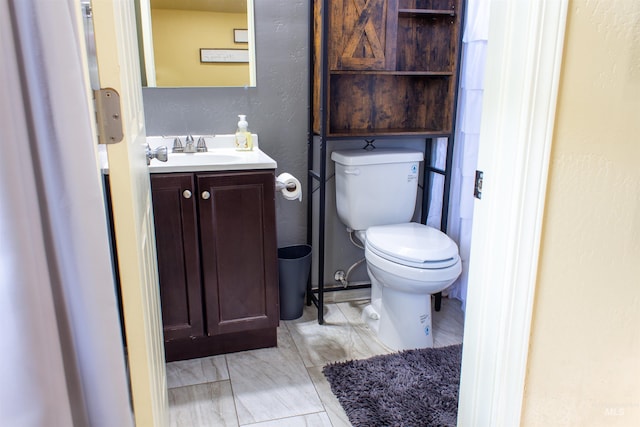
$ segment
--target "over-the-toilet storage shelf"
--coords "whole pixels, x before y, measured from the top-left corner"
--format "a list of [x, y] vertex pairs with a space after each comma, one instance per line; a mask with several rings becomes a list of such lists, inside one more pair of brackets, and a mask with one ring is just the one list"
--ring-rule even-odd
[[[323, 323], [324, 292], [358, 288], [364, 285], [349, 287], [326, 285], [324, 275], [325, 240], [327, 141], [392, 139], [425, 138], [425, 165], [424, 169], [421, 220], [426, 223], [431, 192], [431, 180], [434, 173], [444, 176], [441, 230], [446, 231], [453, 150], [464, 6], [465, 0], [331, 0], [314, 0], [310, 15], [310, 67], [313, 71], [310, 87], [310, 111], [308, 141], [308, 243], [312, 244], [315, 229], [316, 277], [311, 279], [307, 291], [307, 301], [318, 306], [318, 323]], [[434, 139], [447, 138], [447, 152], [444, 169], [434, 167], [432, 159]], [[313, 190], [319, 193], [317, 208], [313, 202]], [[315, 162], [314, 153], [317, 143], [319, 159]], [[313, 209], [319, 209], [315, 224]], [[436, 310], [440, 300], [436, 297]]]

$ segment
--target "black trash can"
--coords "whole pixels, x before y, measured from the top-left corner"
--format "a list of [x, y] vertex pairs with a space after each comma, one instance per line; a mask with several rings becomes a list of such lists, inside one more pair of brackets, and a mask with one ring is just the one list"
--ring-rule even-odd
[[280, 320], [292, 320], [301, 317], [303, 310], [306, 290], [311, 268], [311, 246], [307, 245], [296, 245], [278, 248], [279, 286], [280, 316]]

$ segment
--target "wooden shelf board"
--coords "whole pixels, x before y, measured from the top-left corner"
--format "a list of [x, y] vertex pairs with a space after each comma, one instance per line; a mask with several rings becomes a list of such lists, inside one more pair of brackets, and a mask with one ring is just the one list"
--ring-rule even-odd
[[455, 10], [430, 9], [398, 9], [398, 14], [401, 15], [424, 16], [435, 15], [440, 15], [455, 16], [456, 13]]
[[433, 130], [431, 131], [423, 129], [384, 129], [356, 130], [352, 129], [350, 130], [338, 131], [332, 132], [330, 131], [326, 133], [327, 138], [342, 138], [347, 139], [352, 138], [369, 137], [373, 138], [380, 137], [405, 137], [409, 136], [422, 137], [447, 137], [451, 135], [450, 130]]
[[447, 71], [401, 71], [379, 70], [368, 70], [364, 71], [360, 70], [333, 70], [329, 72], [332, 75], [381, 75], [404, 76], [421, 76], [442, 77], [446, 77], [453, 76], [453, 72]]

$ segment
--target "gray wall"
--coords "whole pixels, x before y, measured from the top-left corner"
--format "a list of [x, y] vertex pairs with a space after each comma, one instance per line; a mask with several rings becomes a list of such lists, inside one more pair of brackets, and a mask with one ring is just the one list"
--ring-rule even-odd
[[[307, 169], [307, 147], [309, 72], [309, 0], [256, 0], [255, 5], [256, 28], [257, 82], [255, 88], [144, 88], [143, 93], [147, 135], [196, 134], [227, 134], [235, 132], [239, 114], [246, 114], [250, 130], [259, 135], [259, 147], [278, 162], [276, 173], [289, 172], [298, 178], [306, 191]], [[276, 196], [278, 242], [279, 246], [306, 242], [306, 196], [303, 192], [303, 202], [287, 201], [280, 196]]]

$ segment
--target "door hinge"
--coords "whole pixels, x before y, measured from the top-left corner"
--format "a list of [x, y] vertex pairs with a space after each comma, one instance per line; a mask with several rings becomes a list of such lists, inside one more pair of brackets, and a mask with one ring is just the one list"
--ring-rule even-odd
[[95, 99], [99, 144], [113, 144], [122, 141], [123, 137], [123, 133], [120, 104], [120, 97], [117, 91], [111, 88], [106, 88], [93, 91]]
[[483, 174], [483, 173], [484, 172], [476, 170], [475, 177], [474, 195], [477, 199], [481, 199], [482, 197]]

